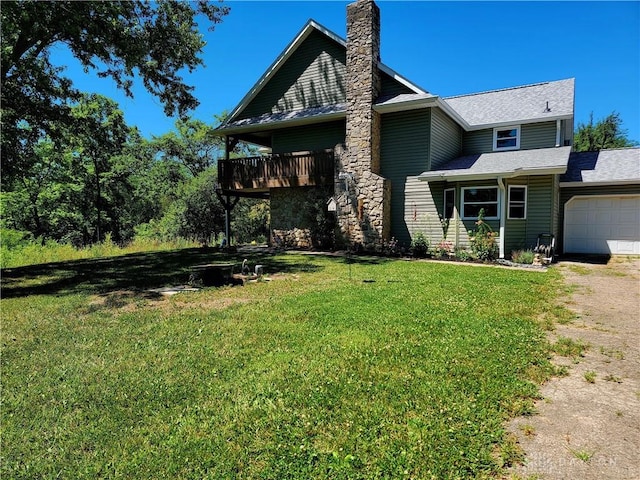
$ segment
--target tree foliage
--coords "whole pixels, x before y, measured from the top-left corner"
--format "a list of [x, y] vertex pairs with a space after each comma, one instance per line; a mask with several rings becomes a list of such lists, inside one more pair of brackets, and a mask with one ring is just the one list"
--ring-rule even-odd
[[175, 130], [153, 139], [152, 143], [155, 149], [163, 159], [182, 163], [193, 176], [197, 176], [209, 168], [215, 166], [217, 159], [223, 155], [224, 149], [223, 139], [217, 134], [212, 126], [195, 119], [179, 119], [175, 124]]
[[587, 125], [580, 123], [574, 137], [574, 150], [579, 152], [586, 151], [599, 151], [604, 149], [623, 148], [637, 146], [637, 142], [628, 139], [626, 130], [622, 129], [622, 121], [618, 113], [612, 112], [610, 115], [594, 124], [593, 113], [591, 113], [589, 122]]
[[63, 67], [54, 65], [51, 59], [51, 50], [54, 45], [65, 44], [88, 72], [93, 71], [100, 77], [110, 77], [127, 95], [132, 96], [133, 78], [139, 77], [147, 90], [161, 100], [167, 115], [177, 114], [181, 116], [198, 105], [191, 86], [186, 85], [181, 75], [182, 70], [192, 71], [203, 63], [200, 56], [205, 43], [196, 23], [196, 16], [200, 14], [207, 19], [211, 30], [228, 12], [228, 8], [204, 1], [186, 2], [177, 0], [108, 2], [85, 2], [67, 1], [45, 2], [29, 0], [3, 2], [1, 11], [2, 27], [1, 67], [2, 139], [3, 175], [14, 173], [12, 167], [26, 156], [45, 132], [55, 139], [55, 124], [70, 123], [70, 104], [80, 99], [80, 93], [63, 74]]
[[70, 123], [57, 128], [56, 135], [62, 140], [58, 145], [45, 136], [35, 143], [30, 160], [21, 164], [2, 196], [4, 223], [14, 229], [30, 231], [36, 237], [57, 239], [79, 245], [83, 245], [104, 239], [107, 231], [116, 242], [132, 236], [134, 224], [142, 220], [139, 213], [145, 211], [135, 199], [133, 193], [147, 169], [150, 158], [142, 147], [143, 143], [136, 129], [127, 126], [117, 104], [108, 98], [97, 95], [84, 95], [70, 110]]

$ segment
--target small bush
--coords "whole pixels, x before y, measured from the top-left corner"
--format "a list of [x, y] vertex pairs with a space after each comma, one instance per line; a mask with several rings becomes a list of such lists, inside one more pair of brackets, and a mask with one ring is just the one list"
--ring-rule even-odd
[[20, 246], [24, 246], [28, 245], [34, 241], [32, 234], [28, 232], [5, 228], [0, 228], [0, 242], [1, 246], [10, 250]]
[[449, 241], [443, 240], [436, 244], [433, 248], [433, 255], [438, 258], [442, 258], [445, 257], [450, 256], [454, 253], [455, 249], [454, 244]]
[[514, 263], [525, 264], [532, 264], [534, 259], [535, 253], [531, 250], [520, 250], [512, 252], [512, 260]]
[[495, 240], [496, 234], [491, 228], [489, 224], [484, 221], [485, 214], [484, 209], [480, 209], [476, 223], [478, 229], [469, 232], [471, 246], [471, 250], [475, 257], [480, 260], [487, 261], [494, 260], [497, 256], [498, 252]]
[[467, 261], [474, 260], [474, 257], [471, 251], [463, 247], [456, 247], [454, 252], [457, 259], [461, 261]]
[[417, 258], [422, 258], [426, 257], [429, 250], [429, 242], [425, 235], [421, 232], [417, 232], [413, 237], [411, 243], [411, 247], [412, 255]]

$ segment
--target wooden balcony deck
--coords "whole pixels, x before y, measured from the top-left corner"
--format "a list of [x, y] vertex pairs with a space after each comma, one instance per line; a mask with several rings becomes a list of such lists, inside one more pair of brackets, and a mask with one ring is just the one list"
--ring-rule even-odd
[[223, 191], [242, 193], [266, 192], [271, 188], [303, 186], [312, 186], [331, 185], [334, 180], [334, 155], [333, 150], [322, 150], [322, 151], [286, 153], [263, 156], [222, 160], [218, 161], [218, 180]]

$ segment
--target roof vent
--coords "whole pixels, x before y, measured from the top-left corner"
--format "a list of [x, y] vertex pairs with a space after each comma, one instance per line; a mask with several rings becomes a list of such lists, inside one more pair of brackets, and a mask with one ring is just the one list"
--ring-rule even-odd
[[546, 113], [551, 112], [551, 109], [549, 107], [549, 103], [547, 100], [546, 105], [546, 107], [544, 111]]

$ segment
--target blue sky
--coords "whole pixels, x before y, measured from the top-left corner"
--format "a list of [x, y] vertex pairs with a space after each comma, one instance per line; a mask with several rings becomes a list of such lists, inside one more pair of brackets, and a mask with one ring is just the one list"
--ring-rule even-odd
[[[383, 63], [431, 93], [444, 97], [569, 78], [576, 78], [575, 104], [576, 124], [588, 123], [591, 111], [596, 122], [614, 111], [619, 112], [630, 139], [640, 141], [640, 2], [557, 2], [553, 1], [521, 2], [404, 1], [378, 0], [381, 13], [381, 58]], [[342, 37], [346, 38], [346, 5], [347, 1], [226, 1], [232, 12], [211, 32], [204, 30], [207, 42], [204, 52], [205, 67], [185, 76], [186, 83], [196, 86], [195, 93], [201, 104], [193, 113], [194, 117], [209, 123], [214, 123], [214, 115], [234, 108], [276, 58], [294, 38], [310, 18]], [[135, 86], [135, 100], [126, 99], [110, 82], [85, 73], [68, 56], [60, 53], [56, 58], [67, 64], [67, 73], [82, 90], [105, 94], [119, 103], [129, 124], [138, 126], [144, 136], [160, 135], [172, 129], [175, 119], [165, 117], [159, 101], [146, 94], [140, 82]]]

